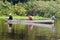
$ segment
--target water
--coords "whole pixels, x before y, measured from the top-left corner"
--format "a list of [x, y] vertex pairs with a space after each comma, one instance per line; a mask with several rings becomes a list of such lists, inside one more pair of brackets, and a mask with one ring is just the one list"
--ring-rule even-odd
[[[39, 26], [38, 24], [38, 26], [34, 25], [36, 26], [29, 24], [30, 25], [22, 24], [13, 24], [12, 28], [12, 32], [10, 33], [9, 34], [8, 24], [5, 24], [6, 20], [2, 19], [1, 18], [0, 25], [0, 40], [55, 40], [60, 38], [60, 34], [59, 29], [60, 31], [59, 26], [60, 21], [59, 20], [55, 22], [55, 25], [54, 25], [56, 29], [54, 30], [56, 31], [52, 32], [51, 28]], [[56, 28], [56, 26], [57, 26], [57, 27]]]

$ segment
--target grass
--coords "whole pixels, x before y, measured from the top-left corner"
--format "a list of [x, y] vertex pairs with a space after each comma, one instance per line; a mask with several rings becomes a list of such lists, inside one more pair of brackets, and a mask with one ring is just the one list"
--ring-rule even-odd
[[[13, 20], [14, 19], [20, 20], [18, 19], [23, 20], [27, 20], [28, 18], [28, 16], [13, 16]], [[37, 20], [46, 19], [50, 19], [48, 18], [37, 16], [33, 16], [33, 20]], [[8, 16], [0, 16], [0, 19], [8, 19]]]

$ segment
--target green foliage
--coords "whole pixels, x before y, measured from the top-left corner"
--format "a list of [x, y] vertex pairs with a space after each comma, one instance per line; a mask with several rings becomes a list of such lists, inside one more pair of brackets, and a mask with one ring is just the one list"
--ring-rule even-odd
[[[54, 1], [49, 1], [51, 2], [47, 1], [48, 2], [40, 1], [35, 1], [37, 2], [33, 2], [31, 6], [34, 7], [32, 9], [33, 13], [32, 14], [45, 17], [51, 17], [53, 15], [58, 16], [60, 14], [60, 5], [59, 7], [60, 4], [58, 4]], [[57, 13], [58, 15], [56, 15]], [[43, 5], [42, 6], [42, 4], [43, 4]]]
[[57, 3], [60, 4], [60, 0], [56, 0]]
[[15, 13], [20, 16], [20, 15], [25, 16], [27, 11], [25, 8], [25, 7], [22, 3], [18, 3], [20, 4], [15, 5]]
[[[15, 5], [13, 5], [10, 3], [6, 1], [4, 5], [4, 3], [0, 1], [0, 16], [3, 15], [9, 15], [7, 14], [12, 13], [13, 15], [24, 16], [25, 16], [30, 14], [35, 16], [39, 15], [37, 16], [47, 17], [51, 17], [53, 15], [57, 16], [55, 17], [60, 17], [60, 3], [58, 3], [59, 0], [55, 1], [37, 1], [24, 3], [19, 3]], [[32, 0], [30, 0], [30, 1], [31, 1]], [[42, 6], [42, 4], [43, 4], [43, 5]]]
[[26, 11], [27, 11], [23, 5], [24, 4], [20, 3], [14, 6], [15, 5], [11, 5], [11, 3], [7, 2], [9, 3], [3, 4], [5, 3], [1, 3], [0, 8], [1, 12], [0, 10], [0, 15], [9, 15], [7, 14], [12, 13], [14, 15], [20, 15], [18, 16], [22, 15], [21, 16], [24, 15], [25, 15]]

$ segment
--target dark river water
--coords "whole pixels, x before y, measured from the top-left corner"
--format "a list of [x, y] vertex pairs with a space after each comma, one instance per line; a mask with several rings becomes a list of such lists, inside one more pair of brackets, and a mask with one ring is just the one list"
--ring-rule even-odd
[[[50, 24], [41, 24], [37, 25], [39, 24], [33, 24], [35, 23], [29, 24], [30, 23], [26, 24], [27, 23], [23, 24], [13, 24], [12, 27], [11, 32], [9, 32], [9, 28], [7, 23], [6, 25], [6, 20], [2, 19], [0, 21], [0, 40], [56, 40], [60, 39], [60, 30], [59, 32], [60, 28], [60, 24], [59, 26], [60, 22], [60, 19], [55, 20], [55, 21], [54, 25]], [[52, 25], [52, 26], [51, 27], [51, 25]]]

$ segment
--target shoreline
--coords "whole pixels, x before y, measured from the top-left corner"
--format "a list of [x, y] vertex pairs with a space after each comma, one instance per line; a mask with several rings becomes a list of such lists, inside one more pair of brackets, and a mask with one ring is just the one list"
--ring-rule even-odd
[[[18, 20], [28, 20], [28, 16], [13, 16], [13, 20], [17, 19]], [[48, 18], [36, 16], [31, 17], [34, 19], [32, 20], [41, 20], [50, 19]], [[0, 16], [0, 19], [8, 19], [8, 16]]]

